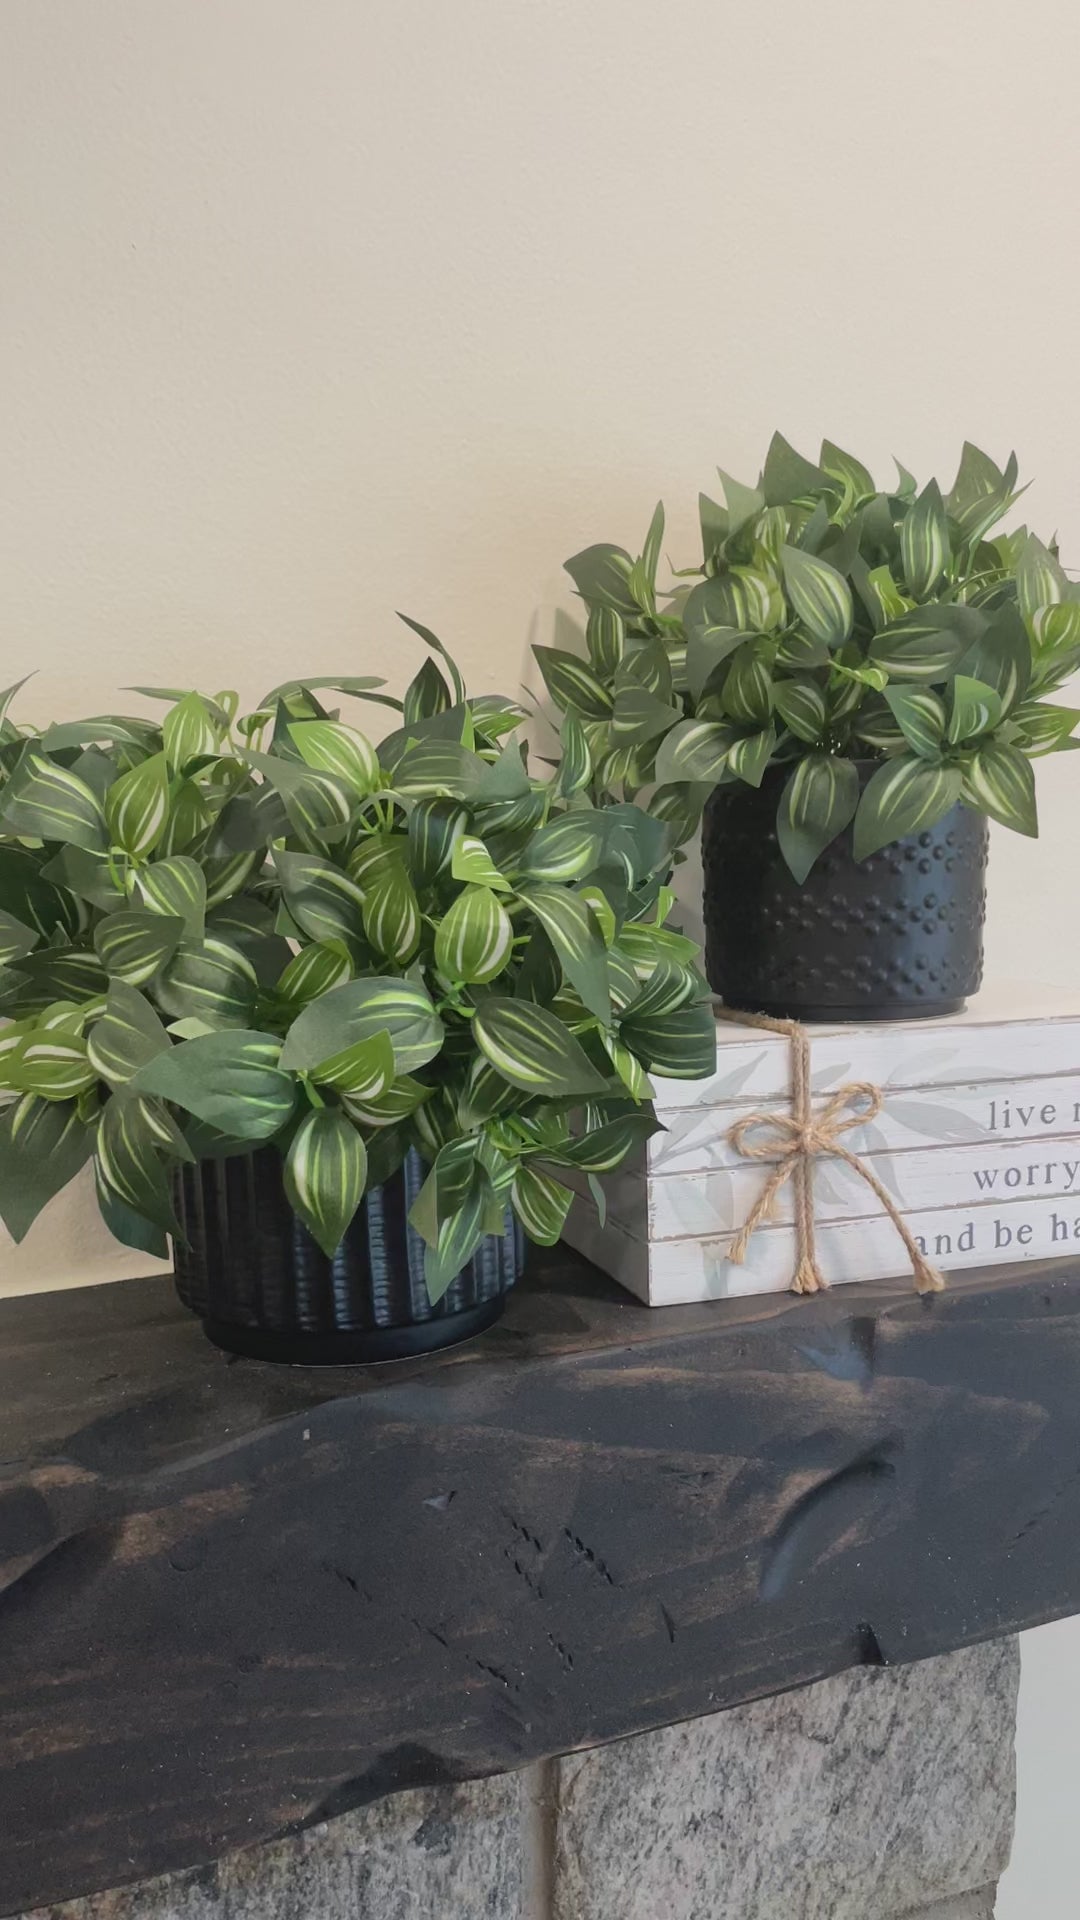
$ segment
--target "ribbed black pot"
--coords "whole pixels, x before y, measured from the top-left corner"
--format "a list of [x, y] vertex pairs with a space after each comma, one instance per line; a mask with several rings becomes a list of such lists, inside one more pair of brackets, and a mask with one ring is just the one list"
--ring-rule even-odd
[[[984, 816], [958, 805], [933, 828], [901, 839], [861, 862], [854, 861], [850, 827], [823, 852], [803, 886], [794, 881], [781, 854], [774, 821], [789, 767], [770, 768], [758, 791], [739, 781], [717, 788], [707, 804], [703, 824], [704, 916], [707, 976], [713, 989], [730, 1007], [811, 1021], [902, 1019], [954, 1014], [981, 985], [988, 828]], [[858, 764], [863, 785], [881, 763]]]
[[509, 1220], [503, 1237], [488, 1236], [436, 1306], [429, 1301], [424, 1280], [424, 1243], [406, 1218], [428, 1170], [414, 1151], [391, 1181], [367, 1193], [332, 1260], [324, 1253], [292, 1212], [284, 1192], [281, 1159], [276, 1149], [266, 1147], [252, 1154], [182, 1166], [177, 1177], [177, 1212], [188, 1244], [175, 1243], [175, 1278], [180, 1300], [202, 1319], [208, 1338], [225, 1349], [260, 1359], [310, 1365], [344, 1364], [404, 1358], [460, 1342], [489, 1326], [501, 1315], [506, 1291], [520, 1274], [524, 1249], [519, 1228]]

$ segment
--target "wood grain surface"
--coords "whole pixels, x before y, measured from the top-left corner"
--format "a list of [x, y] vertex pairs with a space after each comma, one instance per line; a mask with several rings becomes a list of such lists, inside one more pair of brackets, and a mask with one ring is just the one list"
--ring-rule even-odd
[[539, 1259], [496, 1331], [434, 1360], [343, 1372], [277, 1369], [217, 1353], [157, 1278], [0, 1304], [0, 1912], [8, 1913], [210, 1859], [298, 1828], [398, 1788], [490, 1773], [807, 1682], [864, 1661], [908, 1661], [1080, 1609], [1080, 1261], [1047, 1262], [958, 1276], [945, 1294], [920, 1301], [905, 1282], [851, 1286], [811, 1301], [779, 1295], [657, 1311], [642, 1308], [563, 1248]]

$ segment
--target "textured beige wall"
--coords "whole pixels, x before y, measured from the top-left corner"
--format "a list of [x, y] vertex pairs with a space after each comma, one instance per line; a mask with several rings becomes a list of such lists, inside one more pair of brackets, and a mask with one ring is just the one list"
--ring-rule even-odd
[[[824, 431], [884, 468], [893, 449], [918, 470], [950, 469], [965, 433], [1002, 455], [1014, 441], [1035, 481], [1029, 511], [1080, 562], [1075, 345], [1079, 15], [1072, 0], [906, 0], [763, 0], [752, 8], [721, 0], [379, 0], [5, 0], [0, 12], [0, 371], [3, 429], [0, 589], [7, 679], [36, 666], [34, 709], [59, 714], [102, 703], [131, 679], [237, 684], [252, 696], [293, 669], [404, 672], [413, 647], [392, 617], [399, 604], [441, 630], [479, 685], [515, 687], [528, 641], [551, 620], [564, 555], [597, 536], [638, 541], [658, 493], [667, 501], [676, 555], [693, 553], [695, 495], [718, 461], [750, 478], [775, 424], [811, 450]], [[1038, 848], [998, 835], [990, 951], [996, 969], [1066, 976], [1079, 917], [1073, 889], [1077, 761], [1061, 758], [1043, 777], [1045, 836]], [[19, 1255], [2, 1252], [4, 1288], [91, 1269], [90, 1244], [61, 1202]]]

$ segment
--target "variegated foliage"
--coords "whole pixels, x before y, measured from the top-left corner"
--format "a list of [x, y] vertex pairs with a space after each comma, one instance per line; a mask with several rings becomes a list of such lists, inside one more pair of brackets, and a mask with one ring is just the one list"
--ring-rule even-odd
[[[300, 680], [271, 690], [255, 712], [240, 716], [236, 695], [138, 688], [166, 705], [163, 720], [109, 715], [39, 730], [16, 724], [0, 695], [0, 1215], [19, 1240], [43, 1205], [92, 1158], [103, 1217], [121, 1240], [155, 1253], [178, 1228], [171, 1197], [178, 1162], [277, 1147], [291, 1204], [327, 1253], [334, 1252], [367, 1187], [385, 1181], [413, 1147], [431, 1164], [412, 1218], [427, 1243], [427, 1283], [438, 1298], [487, 1232], [502, 1231], [509, 1206], [536, 1240], [557, 1239], [572, 1195], [558, 1174], [570, 1165], [597, 1179], [654, 1129], [649, 1071], [694, 1076], [712, 1071], [715, 1040], [693, 944], [668, 926], [672, 828], [631, 803], [596, 808], [571, 758], [550, 781], [531, 774], [514, 702], [493, 696], [468, 700], [459, 673], [434, 635], [415, 629], [434, 651], [399, 702], [372, 679]], [[397, 709], [395, 729], [378, 743], [322, 703], [329, 691]]]
[[[902, 467], [894, 487], [881, 491], [863, 464], [826, 441], [815, 464], [775, 435], [757, 486], [747, 487], [721, 472], [725, 504], [700, 496], [703, 561], [659, 594], [656, 573], [665, 517], [658, 506], [640, 559], [611, 544], [593, 545], [566, 563], [587, 610], [587, 658], [556, 649], [536, 650], [549, 692], [563, 716], [563, 766], [598, 805], [643, 794], [681, 841], [693, 834], [713, 786], [738, 779], [756, 787], [774, 762], [791, 768], [778, 803], [778, 834], [788, 865], [801, 882], [825, 847], [854, 820], [854, 855], [863, 859], [899, 837], [936, 823], [958, 800], [1027, 835], [1037, 832], [1032, 758], [1071, 746], [1080, 712], [1051, 698], [1080, 665], [1080, 586], [1066, 575], [1056, 549], [1026, 530], [994, 531], [1019, 496], [1015, 456], [1002, 469], [968, 442], [948, 495], [932, 480], [922, 490]], [[861, 784], [856, 761], [881, 763]]]

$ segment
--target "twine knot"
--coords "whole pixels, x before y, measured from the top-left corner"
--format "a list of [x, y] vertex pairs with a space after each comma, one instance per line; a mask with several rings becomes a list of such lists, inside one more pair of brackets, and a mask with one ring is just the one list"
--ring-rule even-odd
[[784, 1034], [791, 1041], [792, 1085], [790, 1113], [755, 1111], [737, 1120], [727, 1132], [732, 1147], [745, 1159], [774, 1161], [773, 1169], [729, 1249], [728, 1258], [741, 1265], [756, 1228], [772, 1216], [779, 1191], [791, 1180], [793, 1188], [797, 1259], [791, 1286], [796, 1293], [812, 1293], [827, 1288], [817, 1260], [813, 1192], [813, 1163], [821, 1155], [839, 1158], [867, 1183], [892, 1222], [905, 1247], [919, 1293], [941, 1290], [944, 1276], [921, 1252], [893, 1199], [867, 1163], [844, 1144], [842, 1135], [878, 1117], [885, 1100], [881, 1089], [869, 1082], [850, 1082], [835, 1091], [816, 1112], [813, 1107], [810, 1039], [800, 1023], [718, 1008], [719, 1018]]

